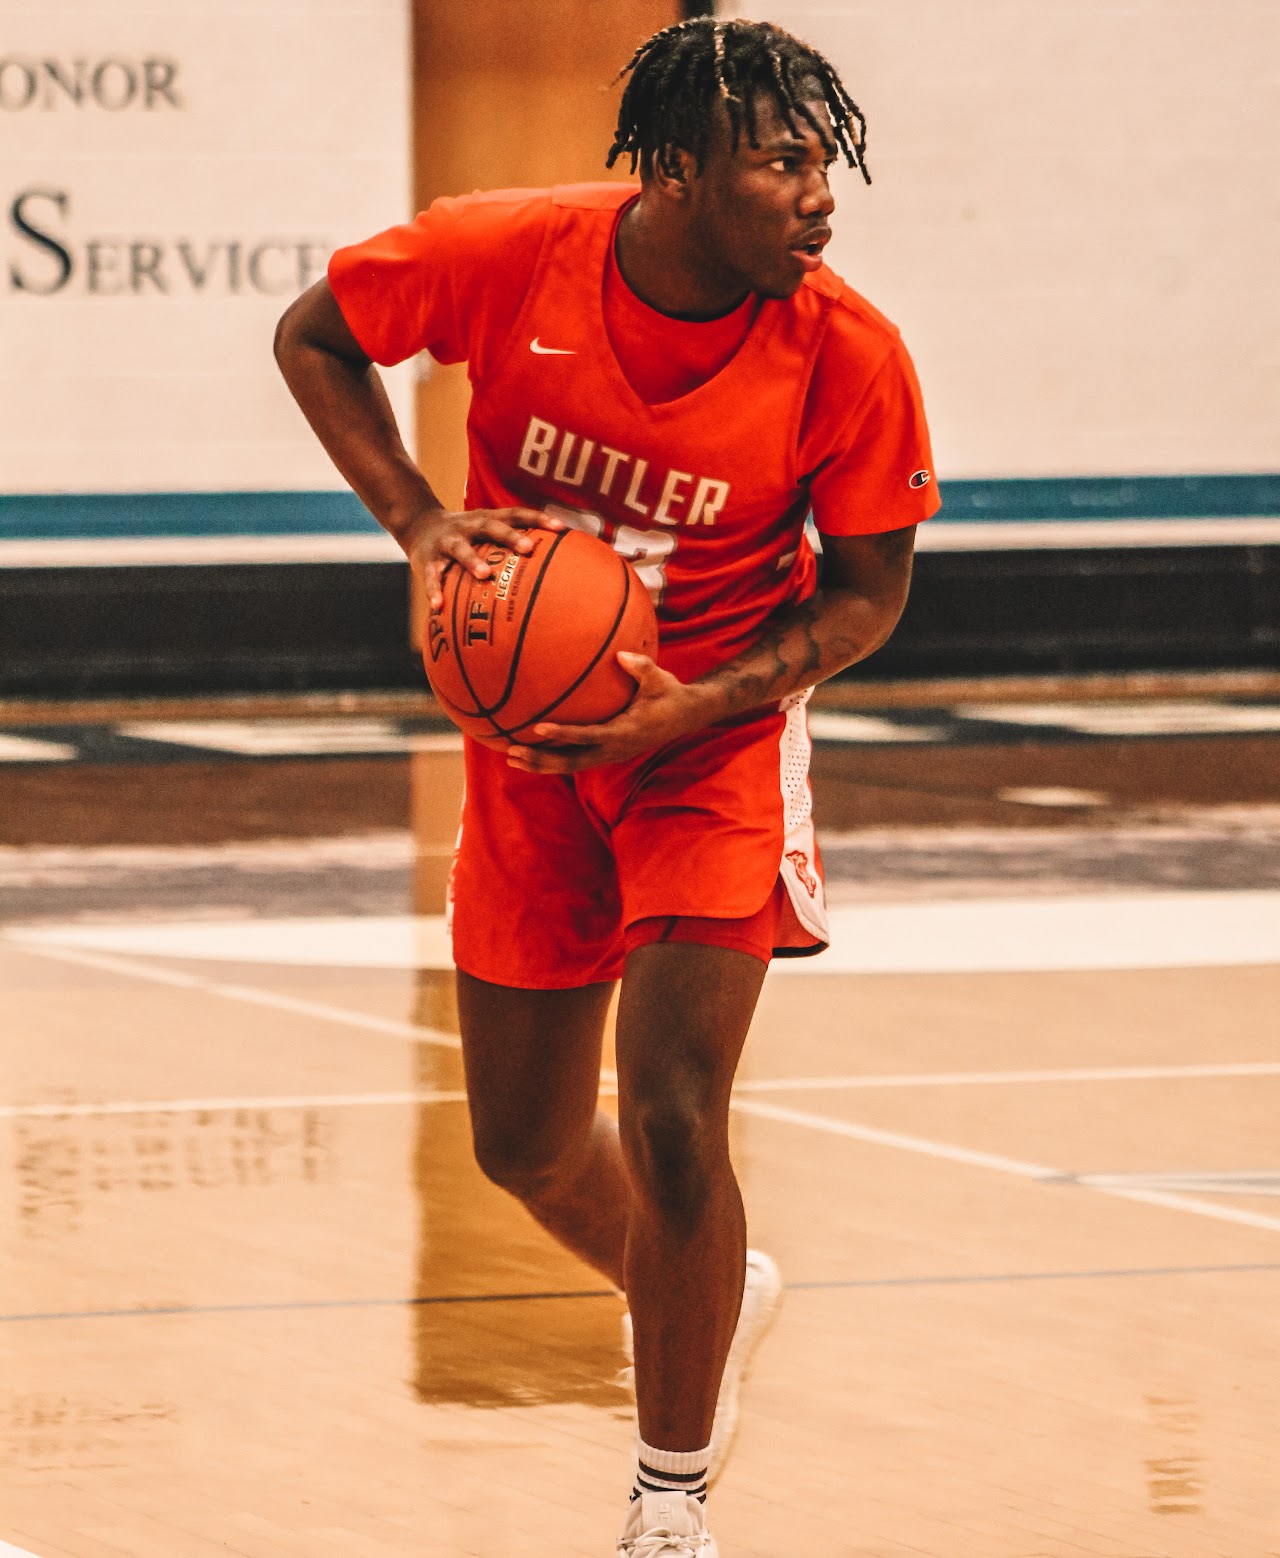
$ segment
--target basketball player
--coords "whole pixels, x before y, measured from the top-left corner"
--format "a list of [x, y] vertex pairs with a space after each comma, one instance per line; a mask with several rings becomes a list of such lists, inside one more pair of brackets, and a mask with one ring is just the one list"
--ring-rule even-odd
[[[288, 384], [339, 470], [404, 550], [436, 607], [446, 565], [489, 575], [477, 544], [529, 549], [528, 527], [580, 525], [631, 560], [658, 605], [659, 659], [620, 655], [638, 690], [629, 710], [600, 727], [539, 726], [540, 745], [495, 751], [467, 742], [465, 810], [455, 871], [453, 931], [466, 1076], [478, 1163], [551, 1233], [625, 1293], [633, 1325], [640, 1464], [618, 1552], [631, 1558], [717, 1558], [703, 1503], [733, 1433], [740, 1373], [780, 1294], [777, 1267], [746, 1247], [743, 1206], [728, 1155], [729, 1099], [736, 1066], [771, 955], [820, 952], [828, 936], [810, 805], [804, 701], [809, 689], [883, 645], [907, 598], [915, 526], [938, 507], [918, 384], [896, 329], [822, 264], [833, 207], [827, 171], [840, 155], [864, 176], [865, 120], [824, 57], [770, 24], [702, 18], [660, 31], [633, 56], [608, 166], [627, 154], [641, 181], [442, 198], [415, 221], [335, 254], [327, 278], [301, 297], [281, 320], [276, 351]], [[404, 449], [375, 369], [426, 349], [440, 362], [467, 361], [473, 389], [466, 512], [446, 512]], [[617, 979], [618, 1125], [596, 1108], [604, 1020]], [[822, 583], [803, 526], [810, 510], [823, 539]]]

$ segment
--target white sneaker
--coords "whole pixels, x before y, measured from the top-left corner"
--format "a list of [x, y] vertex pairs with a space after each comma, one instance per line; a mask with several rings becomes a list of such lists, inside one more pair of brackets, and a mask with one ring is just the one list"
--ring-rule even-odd
[[[781, 1275], [775, 1262], [764, 1252], [748, 1249], [746, 1259], [746, 1274], [742, 1306], [721, 1383], [712, 1432], [708, 1485], [712, 1484], [724, 1469], [738, 1428], [740, 1392], [750, 1358], [776, 1314], [782, 1288]], [[634, 1345], [632, 1320], [628, 1311], [622, 1317], [623, 1347], [629, 1366], [622, 1371], [623, 1383], [634, 1387]]]
[[632, 1502], [624, 1528], [616, 1547], [618, 1558], [719, 1558], [718, 1546], [707, 1530], [704, 1505], [697, 1499], [677, 1492], [643, 1493]]

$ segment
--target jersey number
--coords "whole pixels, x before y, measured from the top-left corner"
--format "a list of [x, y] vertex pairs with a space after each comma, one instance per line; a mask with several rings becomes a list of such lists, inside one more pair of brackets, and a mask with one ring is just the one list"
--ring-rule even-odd
[[552, 503], [547, 505], [545, 511], [549, 516], [560, 519], [568, 526], [605, 540], [619, 556], [632, 566], [655, 606], [660, 604], [667, 582], [666, 571], [667, 563], [677, 545], [677, 535], [670, 531], [643, 531], [628, 525], [612, 525], [596, 512], [575, 509]]

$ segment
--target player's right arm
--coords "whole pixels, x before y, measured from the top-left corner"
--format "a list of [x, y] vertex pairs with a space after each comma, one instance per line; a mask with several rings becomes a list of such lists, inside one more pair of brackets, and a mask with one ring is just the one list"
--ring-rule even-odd
[[536, 526], [561, 527], [538, 510], [518, 508], [456, 512], [445, 509], [403, 445], [387, 393], [372, 361], [355, 338], [326, 279], [304, 292], [281, 317], [275, 336], [275, 357], [291, 392], [332, 461], [368, 509], [398, 543], [425, 584], [434, 610], [441, 606], [440, 575], [448, 562], [457, 561], [480, 579], [491, 573], [474, 548], [478, 541], [489, 540], [526, 552], [532, 544], [522, 532]]

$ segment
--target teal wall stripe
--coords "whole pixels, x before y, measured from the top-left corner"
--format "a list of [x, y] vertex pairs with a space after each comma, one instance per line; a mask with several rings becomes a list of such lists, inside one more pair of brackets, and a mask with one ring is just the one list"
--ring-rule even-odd
[[280, 492], [0, 495], [0, 539], [43, 540], [98, 538], [317, 535], [376, 533], [380, 527], [350, 491], [285, 491]]
[[[378, 526], [353, 493], [340, 491], [190, 493], [0, 495], [0, 541], [143, 537], [323, 535], [372, 533]], [[1009, 522], [1157, 518], [1238, 518], [1280, 516], [1280, 474], [1256, 474], [1074, 478], [1031, 478], [943, 481], [943, 521]]]
[[944, 504], [939, 518], [948, 521], [1006, 521], [1174, 518], [1246, 518], [1280, 516], [1280, 473], [1253, 474], [1076, 478], [1024, 478], [941, 481]]

